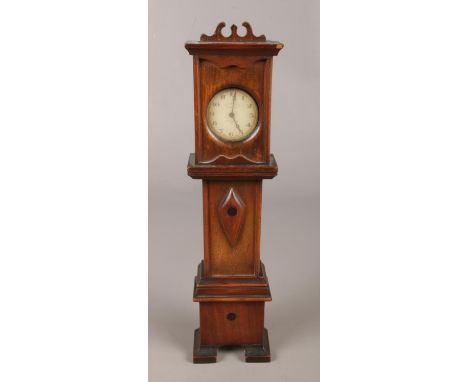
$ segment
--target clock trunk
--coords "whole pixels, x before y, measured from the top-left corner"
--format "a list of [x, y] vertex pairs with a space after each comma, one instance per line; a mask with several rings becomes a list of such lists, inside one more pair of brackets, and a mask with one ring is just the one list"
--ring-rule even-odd
[[203, 180], [204, 247], [205, 277], [257, 277], [260, 271], [260, 225], [262, 201], [262, 180], [227, 181]]

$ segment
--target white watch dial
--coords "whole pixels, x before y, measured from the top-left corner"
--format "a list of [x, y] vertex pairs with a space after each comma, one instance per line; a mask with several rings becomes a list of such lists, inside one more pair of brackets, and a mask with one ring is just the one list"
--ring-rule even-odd
[[258, 119], [258, 108], [254, 99], [246, 92], [237, 88], [229, 88], [220, 91], [213, 96], [208, 105], [207, 112], [207, 118], [208, 126], [215, 135], [222, 140], [234, 142], [244, 140], [253, 132], [257, 125]]

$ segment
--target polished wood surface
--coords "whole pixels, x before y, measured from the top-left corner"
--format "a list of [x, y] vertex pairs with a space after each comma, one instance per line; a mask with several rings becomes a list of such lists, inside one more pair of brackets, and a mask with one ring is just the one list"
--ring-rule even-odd
[[228, 157], [220, 156], [215, 163], [210, 163], [200, 164], [195, 162], [195, 154], [190, 154], [187, 168], [187, 172], [189, 176], [195, 179], [229, 180], [269, 179], [274, 178], [278, 173], [278, 167], [273, 154], [271, 154], [269, 162], [265, 164], [255, 164], [247, 166], [240, 164], [233, 163]]
[[199, 304], [200, 306], [200, 327], [201, 345], [213, 345], [217, 346], [234, 345], [253, 345], [262, 343], [263, 338], [264, 306], [264, 302], [203, 302]]
[[[198, 91], [195, 95], [195, 141], [196, 145], [195, 154], [196, 162], [205, 163], [212, 162], [221, 156], [228, 156], [237, 163], [242, 164], [266, 163], [269, 159], [270, 107], [270, 90], [269, 83], [266, 79], [271, 77], [271, 58], [258, 57], [254, 60], [250, 57], [239, 56], [234, 59], [230, 56], [203, 56], [194, 58], [194, 70], [196, 74], [195, 87]], [[237, 87], [249, 93], [254, 99], [258, 107], [258, 126], [247, 140], [240, 142], [227, 142], [216, 137], [210, 130], [207, 123], [207, 106], [212, 97], [221, 90], [230, 87]]]
[[[275, 42], [254, 42], [240, 38], [233, 42], [203, 41], [195, 43], [191, 42], [186, 43], [187, 50], [193, 55], [194, 71], [194, 104], [195, 126], [195, 163], [207, 163], [215, 161], [220, 157], [229, 157], [233, 163], [243, 164], [268, 163], [270, 159], [270, 120], [272, 57], [282, 48], [282, 44]], [[230, 87], [236, 87], [247, 92], [255, 99], [259, 112], [258, 125], [254, 132], [247, 140], [240, 142], [227, 142], [216, 137], [208, 128], [206, 111], [208, 103], [215, 94], [221, 90]]]
[[249, 41], [265, 42], [266, 40], [265, 35], [257, 36], [254, 35], [251, 25], [247, 22], [243, 22], [242, 25], [246, 30], [246, 34], [242, 36], [238, 34], [238, 29], [236, 25], [231, 25], [231, 34], [228, 36], [224, 36], [222, 31], [226, 25], [223, 21], [217, 26], [213, 35], [202, 34], [200, 38], [201, 41], [226, 42], [225, 41], [233, 42], [234, 41], [240, 41], [244, 42]]
[[[234, 276], [249, 276], [254, 277], [258, 275], [260, 270], [260, 222], [262, 195], [262, 180], [244, 181], [221, 181], [203, 180], [203, 204], [205, 233], [204, 244], [205, 277]], [[235, 242], [231, 243], [222, 225], [229, 226], [237, 221], [237, 216], [229, 216], [228, 211], [224, 210], [220, 213], [219, 209], [232, 189], [242, 202], [243, 218], [240, 235]]]
[[[240, 35], [235, 25], [231, 27], [231, 35], [223, 36], [224, 23], [220, 23], [212, 35], [203, 34], [199, 41], [190, 41], [184, 46], [193, 57], [195, 140], [195, 153], [190, 155], [187, 172], [193, 179], [203, 179], [203, 206], [204, 258], [199, 267], [195, 278], [193, 299], [200, 304], [200, 328], [195, 331], [193, 359], [195, 363], [216, 362], [217, 346], [237, 345], [246, 347], [246, 362], [267, 362], [271, 360], [267, 332], [264, 328], [264, 318], [265, 302], [272, 299], [264, 265], [260, 262], [260, 243], [262, 196], [262, 181], [277, 176], [278, 168], [274, 157], [270, 152], [270, 121], [272, 58], [284, 47], [281, 43], [267, 40], [265, 36], [256, 36], [247, 22], [243, 24], [246, 30], [245, 34]], [[216, 93], [225, 88], [237, 88], [245, 91], [252, 96], [258, 106], [258, 124], [249, 137], [239, 142], [230, 142], [220, 139], [210, 131], [207, 121], [207, 107], [211, 99]]]
[[[271, 357], [269, 343], [268, 333], [267, 329], [263, 329], [263, 336], [261, 344], [249, 345], [244, 346], [245, 350], [245, 361], [250, 363], [261, 362], [271, 362]], [[197, 364], [208, 363], [215, 363], [217, 359], [217, 354], [218, 346], [214, 345], [201, 345], [200, 329], [196, 329], [194, 335], [193, 362]]]
[[197, 276], [195, 278], [193, 301], [198, 302], [231, 302], [235, 301], [248, 302], [271, 301], [271, 295], [267, 276], [264, 265], [261, 262], [261, 269], [260, 274], [256, 277], [234, 277], [230, 276], [213, 278], [205, 276], [204, 271], [204, 261], [199, 264]]

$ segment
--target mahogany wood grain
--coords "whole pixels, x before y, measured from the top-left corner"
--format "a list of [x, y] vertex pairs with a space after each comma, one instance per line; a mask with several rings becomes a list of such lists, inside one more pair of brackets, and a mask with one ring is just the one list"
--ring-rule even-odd
[[242, 199], [238, 194], [234, 187], [231, 187], [226, 195], [219, 205], [217, 210], [218, 214], [218, 220], [224, 232], [226, 238], [232, 247], [236, 245], [243, 227], [245, 216], [246, 207]]
[[263, 35], [259, 36], [255, 36], [252, 29], [251, 25], [247, 22], [243, 22], [242, 25], [246, 30], [246, 34], [242, 36], [238, 34], [238, 29], [236, 25], [231, 25], [231, 34], [228, 36], [224, 36], [222, 30], [226, 25], [223, 21], [217, 26], [213, 35], [202, 34], [200, 38], [201, 41], [212, 41], [216, 42], [231, 41], [229, 42], [238, 41], [258, 41], [265, 42], [267, 38]]
[[[264, 35], [256, 36], [248, 23], [242, 24], [247, 32], [239, 34], [236, 25], [231, 26], [231, 35], [225, 36], [222, 31], [226, 24], [220, 23], [212, 35], [203, 34], [199, 41], [189, 41], [184, 46], [193, 57], [195, 145], [195, 153], [190, 155], [186, 173], [193, 178], [203, 180], [203, 205], [204, 259], [200, 265], [195, 279], [193, 299], [200, 304], [200, 328], [194, 332], [193, 362], [198, 363], [216, 362], [217, 347], [228, 345], [245, 346], [246, 362], [269, 362], [271, 358], [267, 331], [264, 327], [264, 314], [265, 302], [271, 300], [270, 288], [264, 267], [260, 260], [260, 240], [263, 179], [271, 179], [277, 175], [278, 169], [274, 156], [270, 152], [270, 130], [272, 59], [283, 47], [282, 43], [267, 40]], [[258, 123], [252, 134], [241, 142], [229, 142], [219, 138], [210, 131], [207, 121], [207, 106], [213, 96], [222, 89], [233, 87], [244, 90], [252, 96], [258, 106]]]
[[[265, 88], [264, 77], [271, 77], [269, 71], [272, 67], [266, 63], [272, 58], [263, 58], [257, 57], [255, 61], [250, 57], [246, 59], [241, 56], [234, 60], [231, 56], [227, 57], [205, 56], [197, 58], [196, 62], [198, 74], [197, 85], [198, 92], [195, 96], [195, 108], [197, 109], [196, 132], [195, 138], [196, 142], [196, 162], [206, 163], [214, 160], [221, 155], [237, 157], [237, 163], [251, 164], [251, 162], [258, 163], [266, 163], [269, 158], [268, 144], [270, 127], [268, 118], [266, 113], [270, 110], [270, 93]], [[258, 125], [248, 139], [240, 142], [230, 142], [224, 141], [214, 135], [208, 127], [207, 118], [207, 106], [213, 96], [223, 89], [231, 87], [242, 89], [251, 95], [257, 103], [258, 111]]]
[[[204, 257], [206, 277], [243, 276], [257, 277], [260, 271], [260, 225], [262, 194], [262, 180], [242, 181], [223, 181], [203, 180], [204, 211], [205, 251]], [[239, 195], [244, 205], [244, 219], [239, 238], [234, 245], [231, 244], [223, 229], [218, 210], [220, 205], [232, 189]]]
[[[241, 36], [237, 36], [233, 39], [216, 37], [211, 41], [187, 42], [185, 47], [193, 57], [194, 71], [194, 105], [195, 127], [195, 163], [211, 162], [222, 155], [234, 158], [239, 164], [266, 163], [270, 160], [270, 117], [272, 62], [272, 56], [276, 55], [283, 46], [280, 42], [256, 41], [249, 25], [246, 39]], [[221, 140], [212, 133], [208, 127], [206, 113], [208, 103], [215, 94], [221, 90], [230, 87], [236, 87], [247, 92], [253, 97], [257, 104], [259, 112], [258, 126], [247, 140], [240, 142], [229, 142]], [[218, 34], [219, 25], [214, 37]]]
[[271, 296], [268, 279], [266, 275], [265, 269], [263, 264], [261, 264], [261, 271], [259, 276], [254, 278], [250, 277], [232, 277], [234, 276], [212, 278], [204, 276], [204, 261], [199, 264], [197, 276], [195, 278], [193, 300], [196, 302], [218, 302], [241, 301], [246, 302], [271, 301]]
[[232, 180], [266, 179], [273, 179], [278, 173], [278, 166], [272, 153], [270, 156], [270, 161], [266, 164], [253, 164], [248, 166], [233, 163], [228, 157], [220, 156], [215, 163], [201, 164], [195, 163], [195, 154], [190, 154], [187, 169], [188, 175], [194, 179]]
[[201, 345], [213, 345], [217, 346], [232, 345], [259, 345], [263, 342], [264, 302], [204, 302], [200, 304], [200, 327]]

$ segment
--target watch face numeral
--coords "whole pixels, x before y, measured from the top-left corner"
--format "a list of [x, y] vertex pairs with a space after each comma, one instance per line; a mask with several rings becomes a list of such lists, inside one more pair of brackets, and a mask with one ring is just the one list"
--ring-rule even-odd
[[258, 110], [257, 105], [253, 97], [245, 91], [238, 88], [227, 88], [216, 93], [209, 102], [206, 112], [208, 127], [217, 138], [230, 142], [241, 142], [251, 135], [254, 131], [258, 121]]

